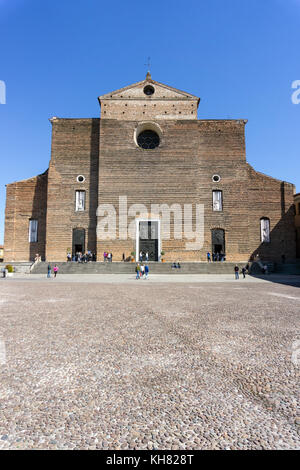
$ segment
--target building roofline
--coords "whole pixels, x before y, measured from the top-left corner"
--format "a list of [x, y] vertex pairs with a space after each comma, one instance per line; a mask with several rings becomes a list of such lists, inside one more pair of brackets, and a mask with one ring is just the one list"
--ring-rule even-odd
[[295, 187], [295, 184], [284, 180], [280, 180], [280, 179], [274, 177], [262, 172], [258, 171], [248, 162], [247, 163], [247, 164], [251, 169], [252, 170], [256, 173], [260, 175], [276, 181], [281, 183], [285, 183]]
[[8, 183], [5, 185], [6, 187], [10, 185], [13, 185], [18, 183], [22, 183], [27, 181], [34, 180], [36, 178], [47, 175], [49, 169], [46, 170], [46, 171], [40, 174], [36, 175], [35, 176], [20, 180], [9, 183]]
[[[185, 98], [190, 99], [196, 99], [199, 105], [200, 99], [200, 98], [187, 92], [178, 89], [168, 85], [156, 81], [151, 78], [147, 78], [141, 81], [137, 82], [136, 82], [127, 86], [99, 96], [98, 100], [101, 105], [101, 99], [110, 99], [115, 95], [128, 90], [129, 89], [135, 88], [141, 85], [149, 83], [160, 86], [167, 89], [175, 92], [181, 95]], [[136, 100], [138, 98], [129, 98], [133, 100], [135, 99]], [[155, 97], [151, 99], [155, 100]]]

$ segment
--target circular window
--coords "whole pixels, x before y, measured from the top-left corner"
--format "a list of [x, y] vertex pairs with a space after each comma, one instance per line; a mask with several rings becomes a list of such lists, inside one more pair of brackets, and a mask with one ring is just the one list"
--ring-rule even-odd
[[144, 130], [139, 134], [137, 138], [137, 142], [139, 146], [140, 147], [144, 149], [153, 149], [159, 146], [160, 140], [160, 139], [157, 133], [152, 130]]
[[85, 181], [85, 177], [82, 175], [78, 175], [77, 178], [77, 182], [81, 182], [80, 183]]
[[213, 175], [212, 179], [214, 183], [215, 182], [219, 182], [221, 179], [222, 178], [218, 175]]
[[155, 90], [153, 86], [149, 85], [147, 85], [143, 88], [145, 89], [143, 90], [146, 95], [149, 96], [153, 94], [154, 94]]

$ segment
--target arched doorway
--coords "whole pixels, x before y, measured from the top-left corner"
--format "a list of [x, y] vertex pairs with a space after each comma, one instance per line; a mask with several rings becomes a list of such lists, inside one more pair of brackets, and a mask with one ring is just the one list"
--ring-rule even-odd
[[74, 228], [73, 230], [72, 243], [72, 255], [74, 255], [78, 252], [84, 253], [85, 251], [85, 229], [81, 228]]
[[224, 229], [216, 228], [217, 229], [212, 229], [212, 253], [216, 254], [221, 254], [225, 256], [226, 253], [225, 248], [225, 231]]

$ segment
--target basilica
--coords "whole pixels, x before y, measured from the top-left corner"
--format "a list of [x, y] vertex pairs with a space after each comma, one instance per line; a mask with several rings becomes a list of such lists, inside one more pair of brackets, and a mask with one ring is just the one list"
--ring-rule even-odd
[[[4, 261], [33, 261], [37, 254], [47, 261], [66, 261], [67, 253], [92, 252], [98, 261], [102, 261], [104, 251], [112, 252], [114, 262], [133, 257], [137, 260], [140, 252], [147, 252], [150, 261], [161, 261], [162, 256], [167, 261], [206, 261], [208, 252], [218, 254], [228, 261], [239, 262], [258, 258], [275, 262], [292, 261], [296, 258], [296, 230], [295, 226], [294, 185], [257, 172], [246, 160], [245, 133], [246, 119], [198, 119], [199, 97], [153, 80], [149, 72], [144, 80], [98, 97], [101, 113], [99, 117], [74, 119], [59, 117], [50, 118], [52, 133], [51, 156], [49, 167], [44, 173], [26, 180], [6, 184], [6, 197]], [[192, 230], [202, 243], [193, 245], [185, 230], [179, 231], [174, 208], [192, 208]], [[114, 237], [104, 236], [99, 229], [105, 217], [105, 207], [114, 209]], [[161, 221], [166, 208], [170, 208], [169, 219], [170, 225], [168, 236]], [[202, 207], [202, 225], [197, 225], [196, 214], [193, 210], [197, 205]], [[125, 197], [128, 210], [125, 220], [119, 204]], [[127, 225], [133, 227], [134, 237], [127, 236]], [[180, 225], [185, 220], [179, 218]]]

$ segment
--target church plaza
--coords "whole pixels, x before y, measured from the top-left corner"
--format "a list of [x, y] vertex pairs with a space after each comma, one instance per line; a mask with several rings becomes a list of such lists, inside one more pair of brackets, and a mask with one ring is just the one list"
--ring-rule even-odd
[[299, 449], [299, 430], [300, 416], [296, 406], [299, 393], [300, 338], [298, 332], [300, 307], [300, 276], [269, 276], [267, 280], [250, 277], [234, 282], [233, 275], [205, 276], [196, 275], [173, 277], [154, 275], [148, 280], [135, 280], [133, 275], [72, 275], [48, 279], [43, 275], [22, 275], [0, 280], [1, 301], [0, 335], [0, 449]]

